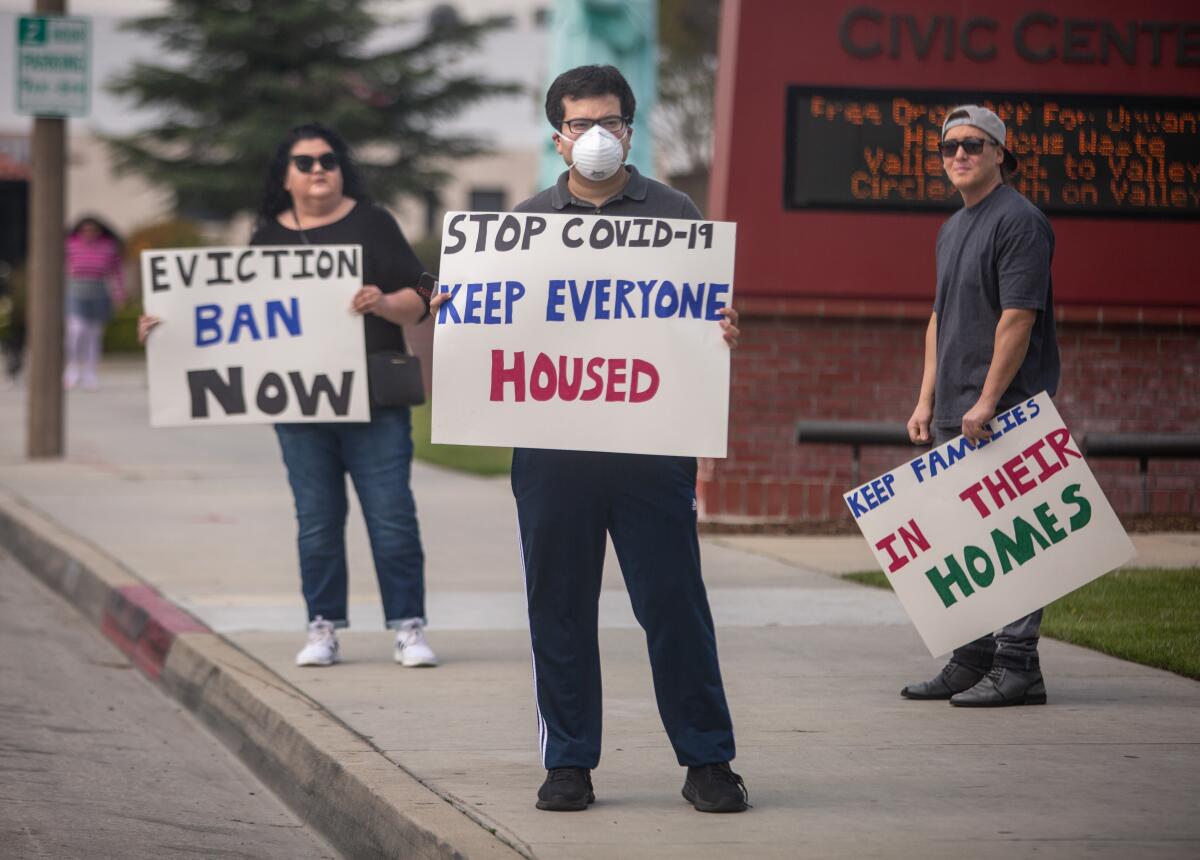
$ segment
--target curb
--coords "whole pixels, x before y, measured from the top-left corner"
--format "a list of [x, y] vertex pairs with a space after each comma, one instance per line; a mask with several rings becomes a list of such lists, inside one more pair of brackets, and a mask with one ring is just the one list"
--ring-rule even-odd
[[450, 798], [441, 796], [376, 749], [320, 705], [170, 601], [128, 569], [5, 490], [0, 490], [0, 544], [45, 584], [69, 601], [147, 676], [188, 709], [306, 823], [322, 834], [336, 850], [351, 858], [420, 858], [424, 860], [510, 860], [532, 856], [527, 847], [510, 845], [487, 824], [468, 814]]

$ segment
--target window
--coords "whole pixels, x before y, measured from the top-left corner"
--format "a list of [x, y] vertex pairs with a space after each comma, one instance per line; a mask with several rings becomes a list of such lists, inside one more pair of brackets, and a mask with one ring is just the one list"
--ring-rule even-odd
[[502, 189], [482, 189], [476, 188], [470, 190], [469, 195], [468, 210], [473, 211], [500, 212], [507, 211], [506, 200], [506, 192]]

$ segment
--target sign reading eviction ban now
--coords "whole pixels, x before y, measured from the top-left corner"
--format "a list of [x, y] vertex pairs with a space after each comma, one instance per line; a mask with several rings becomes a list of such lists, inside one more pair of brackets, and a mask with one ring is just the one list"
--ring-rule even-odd
[[719, 311], [733, 302], [735, 224], [650, 218], [451, 212], [444, 221], [439, 290], [452, 296], [437, 312], [433, 374], [432, 442], [712, 457], [726, 457], [730, 351], [722, 336]]
[[350, 310], [351, 299], [362, 283], [362, 250], [356, 246], [202, 248], [143, 252], [140, 262], [145, 313], [162, 319], [146, 342], [151, 426], [370, 420], [362, 319]]
[[991, 419], [992, 439], [973, 445], [961, 436], [844, 495], [846, 502], [900, 600], [931, 653], [939, 656], [1024, 616], [1129, 561], [1136, 552], [1049, 397], [1043, 393]]

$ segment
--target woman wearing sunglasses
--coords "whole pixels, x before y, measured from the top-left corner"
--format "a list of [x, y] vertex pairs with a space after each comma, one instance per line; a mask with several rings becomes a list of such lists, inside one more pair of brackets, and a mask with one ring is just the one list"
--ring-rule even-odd
[[[296, 508], [301, 582], [309, 619], [307, 642], [295, 657], [299, 666], [328, 666], [340, 660], [336, 629], [347, 626], [348, 578], [344, 536], [347, 511], [346, 474], [351, 476], [366, 521], [387, 627], [397, 632], [393, 658], [404, 667], [435, 666], [438, 660], [424, 638], [424, 558], [410, 481], [412, 446], [409, 407], [382, 407], [372, 399], [370, 423], [284, 423], [275, 425]], [[370, 201], [344, 141], [332, 130], [315, 123], [294, 127], [279, 145], [268, 171], [252, 245], [269, 246], [358, 244], [363, 248], [363, 285], [353, 297], [351, 308], [363, 316], [366, 353], [406, 350], [401, 324], [415, 324], [428, 315], [428, 300], [415, 289], [424, 270], [391, 215]], [[139, 328], [143, 340], [158, 320], [143, 316]]]

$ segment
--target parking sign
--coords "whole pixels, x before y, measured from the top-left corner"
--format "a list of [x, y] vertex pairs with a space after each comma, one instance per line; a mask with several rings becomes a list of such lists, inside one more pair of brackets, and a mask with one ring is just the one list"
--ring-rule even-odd
[[18, 19], [16, 62], [17, 111], [27, 115], [58, 117], [85, 117], [90, 109], [90, 19], [77, 17], [23, 16]]

